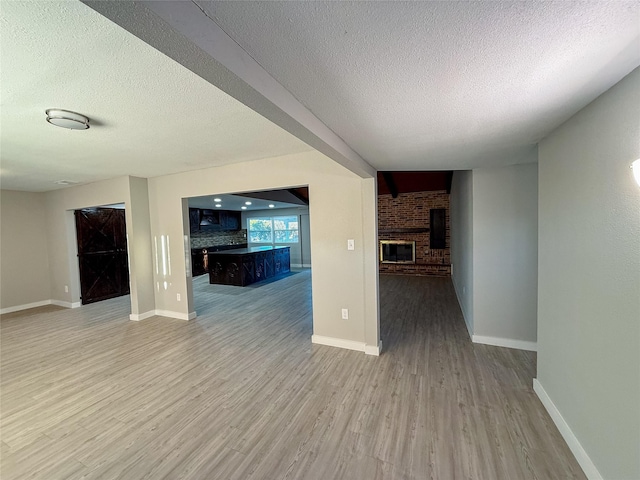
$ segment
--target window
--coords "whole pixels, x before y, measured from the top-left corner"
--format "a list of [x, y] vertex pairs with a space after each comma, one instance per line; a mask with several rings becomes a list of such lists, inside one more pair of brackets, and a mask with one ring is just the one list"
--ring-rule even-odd
[[299, 225], [298, 216], [281, 216], [277, 217], [248, 218], [248, 227], [249, 243], [265, 243], [269, 244], [286, 243], [298, 243], [299, 239]]

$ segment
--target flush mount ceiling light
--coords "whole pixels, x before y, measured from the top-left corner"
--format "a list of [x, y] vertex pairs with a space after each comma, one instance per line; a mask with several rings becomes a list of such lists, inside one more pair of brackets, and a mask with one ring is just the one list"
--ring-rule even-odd
[[58, 109], [47, 109], [45, 112], [47, 116], [46, 120], [51, 124], [64, 128], [75, 130], [84, 130], [89, 128], [89, 118], [78, 113], [66, 110]]

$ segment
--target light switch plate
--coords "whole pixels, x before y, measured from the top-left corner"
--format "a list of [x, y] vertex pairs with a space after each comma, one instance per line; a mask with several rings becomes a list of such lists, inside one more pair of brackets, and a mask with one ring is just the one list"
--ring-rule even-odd
[[347, 246], [348, 250], [354, 250], [355, 248], [355, 244], [354, 239], [348, 239], [347, 243], [348, 247]]

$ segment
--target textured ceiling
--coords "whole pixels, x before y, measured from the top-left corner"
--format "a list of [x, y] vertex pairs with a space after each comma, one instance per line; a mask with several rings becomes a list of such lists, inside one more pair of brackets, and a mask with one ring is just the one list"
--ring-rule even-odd
[[[307, 145], [97, 13], [80, 2], [25, 2], [3, 1], [0, 10], [2, 68], [0, 74], [0, 150], [1, 186], [5, 189], [44, 191], [59, 188], [53, 181], [68, 180], [83, 183], [124, 175], [148, 177], [310, 150]], [[47, 124], [44, 112], [48, 108], [59, 108], [77, 111], [90, 117], [92, 127], [86, 131], [70, 131]]]
[[616, 1], [428, 2], [295, 2], [285, 1], [233, 2], [196, 0], [202, 9], [269, 73], [371, 165], [381, 170], [455, 169], [522, 162], [535, 159], [535, 143], [640, 64], [640, 2]]
[[[310, 128], [340, 157], [361, 157], [379, 170], [447, 170], [536, 161], [536, 142], [640, 64], [640, 1], [395, 2], [211, 2], [197, 0], [198, 9], [193, 2], [109, 2], [115, 20], [132, 30], [141, 22], [166, 40], [161, 53], [81, 2], [1, 2], [0, 161], [2, 188], [39, 191], [57, 188], [55, 179], [84, 183], [120, 175], [153, 176], [309, 150], [309, 146], [242, 104], [248, 105], [322, 151], [322, 142], [315, 143]], [[191, 73], [207, 54], [196, 40], [220, 39], [219, 33], [206, 34], [220, 27], [236, 41], [230, 43], [244, 54], [221, 49], [226, 58], [211, 76]], [[90, 131], [69, 132], [45, 123], [43, 110], [54, 107], [78, 111], [93, 119]], [[202, 21], [197, 25], [174, 23], [156, 14], [161, 9], [174, 16], [173, 9], [194, 9]], [[288, 91], [293, 102], [278, 104], [262, 92], [271, 77]], [[254, 82], [224, 67], [227, 59], [251, 71], [265, 70]], [[285, 106], [308, 122], [297, 129], [295, 115], [284, 118]], [[234, 99], [213, 86], [222, 77]], [[180, 49], [193, 59], [170, 54]], [[176, 43], [192, 42], [190, 49]], [[165, 30], [179, 28], [172, 36]]]
[[[213, 195], [194, 197], [188, 198], [189, 207], [195, 208], [214, 209], [216, 204], [220, 203], [223, 210], [242, 211], [242, 207], [246, 207], [246, 212], [269, 209], [269, 205], [274, 205], [274, 210], [286, 208], [299, 208], [307, 209], [307, 206], [286, 190], [276, 190], [272, 191], [251, 192], [235, 195], [231, 194]], [[251, 205], [246, 205], [247, 200], [251, 202]], [[215, 198], [219, 198], [221, 202], [216, 202]]]

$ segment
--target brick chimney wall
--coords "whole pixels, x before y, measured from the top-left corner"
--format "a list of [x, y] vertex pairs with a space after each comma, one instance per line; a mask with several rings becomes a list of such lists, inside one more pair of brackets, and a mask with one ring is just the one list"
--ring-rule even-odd
[[[379, 264], [380, 273], [415, 275], [449, 276], [451, 272], [450, 261], [450, 236], [449, 195], [444, 191], [432, 191], [430, 192], [417, 192], [400, 194], [394, 199], [390, 194], [378, 196], [378, 232], [379, 240], [407, 240], [416, 242], [416, 264], [393, 264], [383, 263]], [[417, 233], [407, 233], [385, 232], [385, 230], [408, 228], [430, 228], [430, 210], [444, 208], [446, 212], [446, 249], [431, 249], [429, 243], [429, 232]]]

